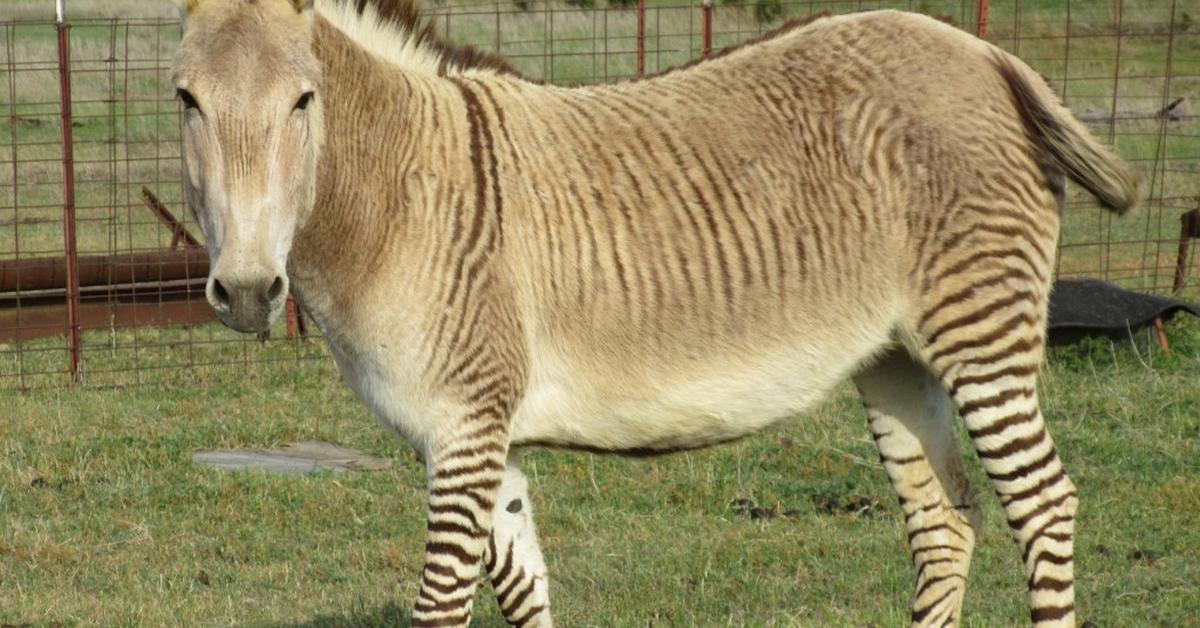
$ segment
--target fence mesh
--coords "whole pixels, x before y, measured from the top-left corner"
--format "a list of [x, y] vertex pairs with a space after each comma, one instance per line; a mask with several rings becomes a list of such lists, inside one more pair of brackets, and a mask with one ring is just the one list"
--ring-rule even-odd
[[[182, 197], [179, 109], [169, 75], [181, 32], [176, 19], [118, 17], [70, 21], [71, 104], [80, 286], [81, 380], [88, 385], [126, 385], [218, 376], [227, 364], [306, 364], [305, 368], [330, 368], [319, 339], [303, 340], [280, 325], [268, 341], [240, 336], [215, 324], [202, 294], [208, 259], [196, 244], [202, 236]], [[1180, 214], [1200, 204], [1200, 29], [1186, 3], [1173, 0], [1054, 1], [1050, 0], [945, 0], [813, 1], [744, 0], [712, 9], [711, 46], [715, 50], [740, 43], [792, 17], [890, 8], [922, 12], [984, 37], [1021, 57], [1046, 77], [1075, 113], [1141, 172], [1147, 201], [1124, 218], [1113, 218], [1078, 188], [1070, 188], [1060, 238], [1058, 275], [1100, 277], [1140, 291], [1170, 292], [1177, 279], [1177, 255], [1193, 248], [1192, 239], [1180, 240]], [[8, 19], [0, 8], [0, 389], [53, 386], [71, 382], [67, 345], [62, 115], [56, 25], [48, 20]], [[699, 3], [652, 2], [645, 10], [639, 41], [639, 12], [633, 7], [589, 7], [534, 3], [505, 4], [453, 2], [427, 9], [444, 36], [505, 55], [526, 75], [562, 85], [607, 82], [657, 72], [701, 56], [705, 48], [704, 10]], [[1198, 290], [1186, 284], [1182, 292], [1194, 296]]]

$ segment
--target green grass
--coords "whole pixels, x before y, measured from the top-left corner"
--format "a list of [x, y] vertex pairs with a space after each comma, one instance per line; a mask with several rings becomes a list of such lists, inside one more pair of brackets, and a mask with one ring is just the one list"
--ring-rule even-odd
[[[387, 437], [321, 361], [212, 370], [180, 385], [6, 394], [0, 442], [0, 624], [128, 625], [383, 626], [402, 620], [415, 591], [423, 535], [423, 471], [406, 448]], [[901, 515], [876, 459], [857, 398], [844, 386], [826, 404], [782, 427], [730, 446], [649, 461], [536, 451], [524, 456], [561, 626], [724, 625], [901, 625], [914, 575], [905, 550]], [[1100, 626], [1189, 625], [1200, 602], [1196, 522], [1200, 512], [1200, 323], [1169, 325], [1175, 352], [1168, 357], [1146, 343], [1097, 341], [1052, 354], [1042, 386], [1049, 426], [1082, 497], [1076, 542], [1080, 618]], [[214, 471], [190, 462], [191, 452], [208, 448], [269, 446], [303, 439], [323, 439], [395, 458], [393, 470], [371, 474], [284, 477]], [[1019, 556], [972, 453], [967, 460], [987, 514], [966, 601], [968, 626], [1019, 625], [1027, 615]], [[853, 495], [874, 499], [880, 505], [864, 514], [827, 514], [814, 500]], [[789, 518], [751, 520], [729, 505], [737, 497], [799, 513]], [[500, 619], [485, 589], [477, 602], [478, 626], [498, 625]]]

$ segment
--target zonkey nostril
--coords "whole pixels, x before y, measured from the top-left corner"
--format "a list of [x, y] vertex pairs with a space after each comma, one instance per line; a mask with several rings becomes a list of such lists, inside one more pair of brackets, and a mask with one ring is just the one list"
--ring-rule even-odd
[[273, 301], [280, 296], [284, 288], [284, 282], [282, 277], [277, 276], [271, 285], [268, 291], [267, 296], [268, 301]]
[[219, 280], [215, 279], [213, 281], [213, 289], [214, 295], [219, 303], [228, 306], [230, 302], [230, 298], [228, 293], [225, 288]]

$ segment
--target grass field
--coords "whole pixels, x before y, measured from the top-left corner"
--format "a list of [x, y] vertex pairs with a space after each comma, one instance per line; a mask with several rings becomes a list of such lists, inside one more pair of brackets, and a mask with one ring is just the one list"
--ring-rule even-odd
[[[0, 624], [124, 625], [381, 626], [401, 621], [415, 592], [423, 530], [423, 471], [406, 449], [387, 437], [326, 369], [326, 361], [282, 367], [256, 364], [234, 370], [201, 371], [196, 385], [40, 392], [7, 397], [0, 443]], [[862, 410], [847, 387], [828, 402], [788, 425], [739, 443], [703, 452], [643, 461], [537, 451], [525, 456], [561, 626], [903, 625], [913, 573], [905, 551], [901, 515], [873, 452]], [[1083, 498], [1076, 543], [1080, 618], [1101, 626], [1194, 626], [1200, 602], [1197, 519], [1200, 507], [1200, 324], [1172, 326], [1175, 355], [1103, 340], [1053, 354], [1042, 387], [1048, 423]], [[397, 459], [393, 470], [374, 474], [283, 477], [213, 471], [190, 462], [192, 451], [218, 447], [253, 447], [320, 438]], [[987, 522], [977, 553], [966, 605], [968, 626], [1017, 625], [1027, 618], [1020, 563], [1000, 511], [972, 454], [967, 455], [975, 486], [982, 493]], [[739, 498], [792, 514], [753, 520], [730, 504]], [[498, 625], [500, 620], [485, 589], [478, 600], [478, 626]], [[829, 499], [871, 506], [858, 514], [827, 508]]]
[[[62, 338], [0, 347], [0, 625], [100, 625], [379, 626], [403, 623], [416, 588], [424, 522], [424, 473], [404, 446], [388, 438], [339, 380], [319, 342], [258, 344], [212, 325], [189, 329], [114, 329], [85, 335], [87, 388], [59, 388], [65, 363]], [[857, 399], [848, 385], [813, 412], [758, 437], [704, 452], [643, 461], [538, 451], [525, 455], [560, 626], [821, 626], [905, 624], [913, 574], [904, 544], [902, 518], [874, 452]], [[1170, 325], [1175, 354], [1166, 356], [1139, 337], [1137, 345], [1099, 341], [1051, 354], [1041, 388], [1051, 432], [1083, 498], [1076, 541], [1080, 618], [1099, 626], [1200, 625], [1200, 387], [1200, 323]], [[148, 182], [179, 214], [177, 120], [164, 72], [178, 32], [168, 22], [127, 25], [88, 21], [75, 29], [81, 180], [82, 251], [107, 252], [164, 246], [169, 236], [141, 207], [136, 192]], [[1182, 95], [1193, 113], [1200, 107], [1200, 27], [1164, 33], [1164, 25], [1200, 11], [1174, 0], [1124, 0], [1120, 67], [1113, 45], [1111, 1], [1072, 2], [1071, 44], [1064, 39], [1066, 2], [995, 0], [992, 37], [1054, 79], [1077, 111], [1145, 112]], [[1144, 169], [1157, 201], [1116, 222], [1087, 207], [1069, 208], [1064, 217], [1064, 272], [1106, 273], [1136, 287], [1161, 286], [1172, 265], [1178, 212], [1200, 193], [1200, 123], [1194, 114], [1180, 121], [1132, 120], [1092, 128]], [[0, 259], [62, 251], [52, 31], [43, 25], [0, 28], [0, 59], [51, 62], [0, 76]], [[617, 13], [599, 18], [560, 7], [504, 18], [499, 47], [532, 73], [572, 82], [633, 73], [632, 20]], [[191, 463], [192, 451], [224, 447], [257, 447], [318, 438], [395, 458], [393, 470], [373, 474], [282, 477], [212, 471]], [[966, 601], [968, 626], [1021, 625], [1027, 616], [1019, 556], [974, 456], [966, 455], [987, 516]], [[652, 0], [650, 70], [680, 61], [699, 50], [698, 11]], [[794, 2], [787, 11], [911, 8], [969, 24], [974, 1]], [[168, 18], [174, 11], [169, 0], [69, 0], [74, 16]], [[451, 37], [485, 45], [496, 40], [494, 15], [471, 15], [466, 2], [431, 7], [451, 14]], [[732, 44], [758, 28], [745, 9], [719, 7], [717, 46]], [[49, 0], [0, 0], [0, 20], [48, 17]], [[476, 606], [480, 627], [502, 623], [485, 589]], [[753, 519], [732, 503], [744, 499], [789, 516]], [[831, 501], [867, 506], [860, 513], [830, 506]], [[607, 56], [592, 36], [606, 34]]]

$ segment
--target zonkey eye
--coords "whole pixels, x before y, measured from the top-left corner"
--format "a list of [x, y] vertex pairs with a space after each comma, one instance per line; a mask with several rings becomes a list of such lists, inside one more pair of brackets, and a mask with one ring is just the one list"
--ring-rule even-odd
[[177, 89], [177, 95], [186, 109], [193, 109], [200, 110], [197, 101], [191, 93], [184, 89]]
[[294, 108], [297, 111], [303, 111], [307, 109], [314, 96], [314, 92], [305, 92], [298, 100]]

